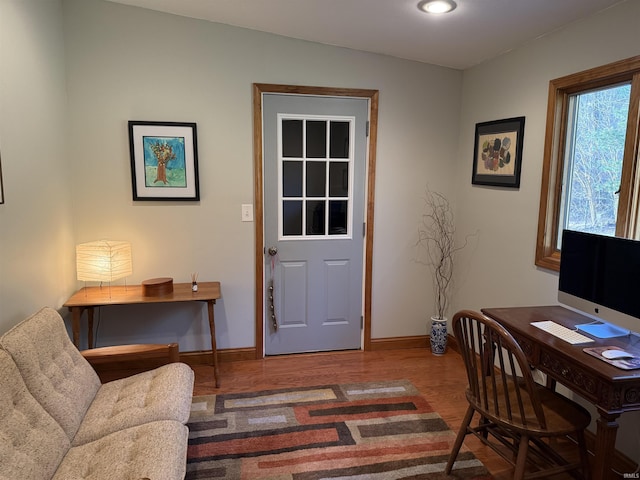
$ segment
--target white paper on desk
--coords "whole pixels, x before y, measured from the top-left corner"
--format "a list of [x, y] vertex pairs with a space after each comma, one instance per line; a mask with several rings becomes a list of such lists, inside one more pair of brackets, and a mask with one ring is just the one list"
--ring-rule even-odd
[[584, 324], [576, 325], [576, 328], [581, 331], [585, 332], [598, 338], [603, 339], [624, 336], [628, 335], [630, 331], [614, 325], [606, 323], [602, 323], [594, 324], [588, 323], [590, 324]]

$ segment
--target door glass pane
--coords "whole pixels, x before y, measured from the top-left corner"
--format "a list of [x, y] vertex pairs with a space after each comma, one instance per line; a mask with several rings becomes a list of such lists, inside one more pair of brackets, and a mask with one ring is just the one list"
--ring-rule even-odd
[[337, 121], [330, 121], [330, 158], [349, 158], [349, 122]]
[[287, 236], [296, 235], [302, 235], [302, 201], [297, 200], [295, 201], [283, 201], [283, 235]]
[[307, 162], [306, 183], [306, 197], [321, 197], [325, 196], [326, 184], [326, 162], [320, 161], [314, 161], [310, 162]]
[[329, 195], [332, 197], [347, 197], [349, 194], [348, 190], [349, 180], [348, 174], [349, 170], [349, 162], [331, 162], [329, 169]]
[[325, 200], [311, 200], [307, 201], [306, 222], [306, 235], [325, 235]]
[[302, 191], [303, 165], [302, 161], [285, 161], [282, 163], [283, 173], [283, 197], [301, 197], [303, 193]]
[[303, 120], [282, 120], [282, 153], [283, 157], [294, 157], [301, 158], [303, 150]]
[[306, 122], [307, 133], [306, 142], [306, 154], [307, 158], [326, 158], [326, 121], [312, 121], [310, 120]]
[[350, 117], [329, 117], [296, 115], [295, 118], [281, 118], [280, 161], [281, 186], [279, 201], [281, 208], [278, 227], [280, 237], [298, 237], [302, 239], [308, 237], [316, 240], [320, 237], [327, 238], [350, 235], [352, 230], [350, 223], [350, 209], [353, 160], [350, 156], [353, 152], [351, 134], [354, 120]]
[[329, 235], [343, 235], [348, 233], [347, 228], [347, 200], [331, 200], [329, 203]]
[[620, 185], [630, 93], [630, 85], [626, 84], [577, 94], [570, 97], [567, 127], [567, 143], [565, 147], [565, 167], [559, 230], [568, 229], [607, 235], [615, 235], [618, 201], [618, 192]]

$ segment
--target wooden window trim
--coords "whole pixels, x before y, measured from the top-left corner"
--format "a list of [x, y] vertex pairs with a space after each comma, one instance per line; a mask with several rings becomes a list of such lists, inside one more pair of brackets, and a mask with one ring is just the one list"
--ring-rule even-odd
[[638, 129], [640, 118], [640, 55], [552, 80], [549, 85], [543, 166], [536, 249], [535, 264], [540, 267], [558, 271], [560, 264], [560, 252], [557, 248], [558, 228], [564, 166], [564, 149], [566, 134], [568, 103], [570, 95], [583, 91], [631, 81], [631, 94], [623, 162], [616, 231], [617, 236], [636, 237], [638, 210], [639, 174], [636, 166], [638, 155]]

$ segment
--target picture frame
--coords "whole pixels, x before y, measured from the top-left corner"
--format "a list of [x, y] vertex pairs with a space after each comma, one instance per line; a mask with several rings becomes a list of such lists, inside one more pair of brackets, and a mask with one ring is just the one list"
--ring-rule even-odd
[[472, 184], [515, 188], [519, 188], [521, 172], [525, 117], [516, 117], [506, 119], [476, 123], [472, 177]]
[[133, 201], [151, 200], [186, 201], [196, 201], [200, 200], [198, 166], [197, 137], [196, 123], [146, 121], [128, 121], [129, 135]]

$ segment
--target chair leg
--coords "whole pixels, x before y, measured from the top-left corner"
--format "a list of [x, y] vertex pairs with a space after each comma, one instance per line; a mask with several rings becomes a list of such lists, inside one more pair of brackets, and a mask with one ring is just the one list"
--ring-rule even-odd
[[466, 412], [461, 425], [448, 460], [444, 473], [448, 476], [451, 472], [454, 464], [467, 432], [467, 430], [470, 424], [475, 411], [473, 407], [469, 406]]
[[519, 444], [518, 453], [516, 461], [513, 479], [516, 480], [521, 480], [524, 478], [525, 468], [527, 460], [528, 451], [529, 443], [529, 438], [524, 435], [519, 438]]

